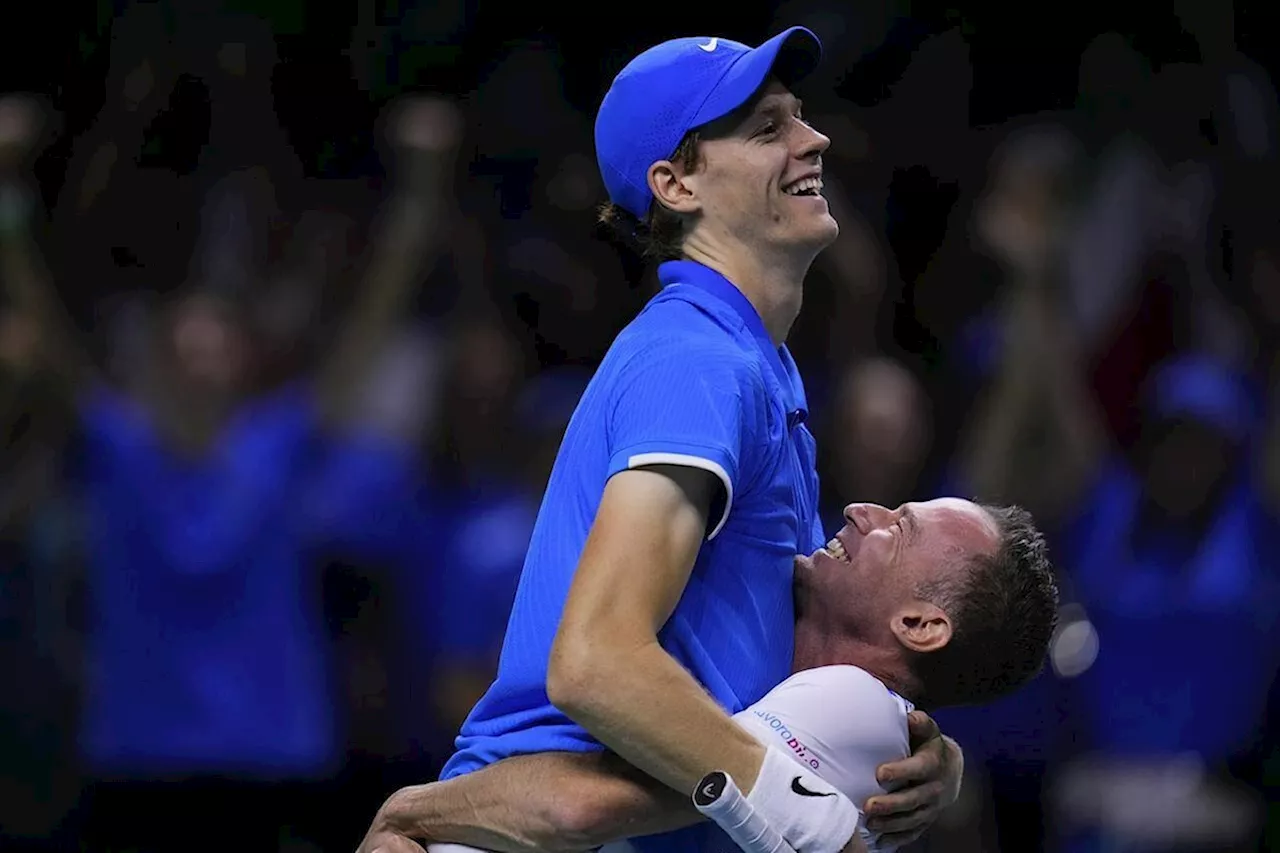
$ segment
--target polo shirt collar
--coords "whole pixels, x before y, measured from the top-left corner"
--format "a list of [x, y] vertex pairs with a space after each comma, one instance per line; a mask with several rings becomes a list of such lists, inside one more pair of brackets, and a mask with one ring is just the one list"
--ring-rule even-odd
[[741, 290], [720, 273], [696, 261], [678, 260], [661, 263], [658, 268], [658, 276], [663, 287], [675, 284], [689, 285], [711, 296], [735, 312], [742, 320], [746, 329], [751, 333], [765, 359], [773, 369], [783, 393], [789, 424], [793, 427], [806, 419], [808, 414], [807, 403], [802, 382], [796, 365], [785, 345], [780, 347], [775, 346], [758, 312]]

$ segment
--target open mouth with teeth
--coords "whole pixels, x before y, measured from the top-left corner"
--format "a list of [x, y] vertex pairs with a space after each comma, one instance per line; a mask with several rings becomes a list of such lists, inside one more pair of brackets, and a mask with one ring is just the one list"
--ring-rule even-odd
[[848, 564], [851, 560], [843, 544], [836, 538], [832, 538], [825, 546], [823, 550], [831, 557], [840, 562]]
[[823, 183], [821, 177], [810, 177], [799, 180], [783, 188], [784, 194], [795, 196], [808, 196], [810, 197], [819, 196], [823, 187]]

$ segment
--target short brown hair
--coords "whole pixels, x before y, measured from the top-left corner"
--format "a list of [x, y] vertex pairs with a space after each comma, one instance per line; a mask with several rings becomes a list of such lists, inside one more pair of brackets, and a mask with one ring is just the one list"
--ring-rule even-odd
[[[684, 225], [680, 216], [666, 208], [655, 199], [643, 220], [637, 220], [633, 214], [610, 202], [601, 205], [598, 214], [598, 221], [612, 230], [614, 234], [625, 242], [636, 247], [643, 257], [661, 262], [683, 258]], [[700, 165], [699, 138], [698, 130], [687, 133], [669, 159], [687, 171], [694, 171]]]
[[1043, 535], [1036, 528], [1030, 513], [1019, 507], [981, 505], [1002, 531], [997, 553], [971, 558], [969, 568], [956, 579], [924, 585], [916, 595], [941, 607], [952, 619], [952, 640], [939, 651], [917, 655], [912, 667], [922, 689], [921, 704], [936, 706], [979, 704], [1015, 691], [1042, 670], [1057, 620], [1059, 592]]

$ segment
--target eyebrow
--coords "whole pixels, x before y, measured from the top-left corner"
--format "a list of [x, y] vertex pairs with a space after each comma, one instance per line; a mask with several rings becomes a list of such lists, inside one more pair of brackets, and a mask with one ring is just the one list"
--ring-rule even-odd
[[794, 110], [800, 110], [804, 103], [798, 98], [790, 94], [776, 93], [761, 98], [752, 111], [752, 115], [759, 115], [777, 111], [789, 106]]
[[911, 544], [915, 542], [919, 530], [916, 515], [910, 506], [907, 505], [902, 508], [902, 513], [901, 517], [908, 544]]

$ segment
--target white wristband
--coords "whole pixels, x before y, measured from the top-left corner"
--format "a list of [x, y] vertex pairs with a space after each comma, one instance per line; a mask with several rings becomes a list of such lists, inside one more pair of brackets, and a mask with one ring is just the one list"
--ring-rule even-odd
[[835, 788], [815, 774], [802, 767], [780, 750], [768, 748], [760, 772], [747, 797], [749, 804], [800, 853], [839, 853], [857, 831], [861, 815], [855, 805]]

